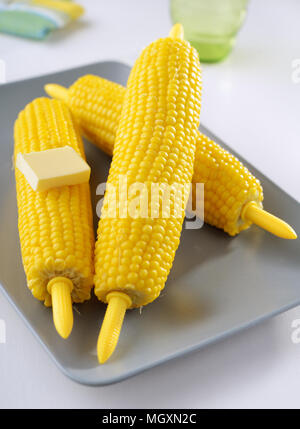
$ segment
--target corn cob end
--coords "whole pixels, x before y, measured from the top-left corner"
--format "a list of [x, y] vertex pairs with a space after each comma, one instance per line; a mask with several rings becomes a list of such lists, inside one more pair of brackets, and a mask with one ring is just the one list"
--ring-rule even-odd
[[254, 202], [248, 202], [243, 209], [241, 216], [243, 220], [247, 220], [250, 221], [264, 229], [277, 236], [286, 239], [296, 239], [297, 235], [293, 228], [287, 223], [281, 219], [271, 214], [264, 210], [260, 207]]
[[73, 285], [71, 280], [65, 277], [54, 277], [48, 284], [47, 289], [51, 296], [52, 300], [53, 319], [55, 327], [58, 333], [62, 338], [66, 339], [70, 334], [72, 330], [73, 324], [73, 316], [72, 305], [71, 292], [73, 288]]
[[97, 350], [98, 360], [100, 364], [105, 363], [113, 353], [117, 345], [123, 322], [126, 310], [130, 307], [132, 303], [130, 297], [126, 294], [122, 292], [115, 291], [108, 294], [107, 299], [108, 304], [103, 322], [98, 339], [97, 346]]
[[53, 84], [49, 83], [51, 84], [46, 84], [44, 87], [45, 92], [51, 97], [65, 102], [66, 104], [68, 101], [68, 89], [60, 85], [56, 84]]

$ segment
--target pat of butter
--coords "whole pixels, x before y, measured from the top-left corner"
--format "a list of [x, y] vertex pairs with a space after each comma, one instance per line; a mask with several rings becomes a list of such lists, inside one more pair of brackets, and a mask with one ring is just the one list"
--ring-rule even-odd
[[23, 174], [34, 191], [45, 191], [52, 188], [69, 185], [73, 185], [85, 183], [89, 182], [90, 172], [90, 167], [78, 153], [71, 146], [63, 146], [65, 147], [51, 149], [43, 151], [27, 153], [27, 154], [18, 153], [16, 160], [16, 166]]

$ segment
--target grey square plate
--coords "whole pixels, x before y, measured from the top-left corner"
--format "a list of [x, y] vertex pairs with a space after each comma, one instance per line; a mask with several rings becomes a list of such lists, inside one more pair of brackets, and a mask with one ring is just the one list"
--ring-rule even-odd
[[[140, 312], [136, 310], [128, 312], [118, 347], [110, 361], [102, 367], [98, 365], [96, 355], [96, 342], [105, 307], [94, 298], [89, 302], [76, 306], [73, 332], [67, 341], [61, 340], [53, 327], [51, 309], [46, 308], [32, 297], [27, 287], [21, 261], [17, 228], [17, 214], [14, 175], [11, 166], [11, 158], [13, 150], [13, 124], [18, 113], [32, 99], [43, 95], [43, 84], [50, 82], [56, 82], [68, 86], [78, 77], [87, 73], [97, 74], [125, 85], [129, 71], [127, 66], [113, 62], [104, 62], [38, 78], [0, 86], [0, 124], [1, 134], [0, 157], [0, 282], [4, 293], [58, 366], [67, 375], [78, 382], [90, 385], [104, 385], [119, 381], [173, 358], [183, 355], [281, 312], [300, 304], [299, 259], [300, 240], [284, 241], [254, 227], [232, 239], [221, 231], [206, 225], [200, 230], [183, 230], [181, 243], [167, 285], [160, 298]], [[300, 231], [299, 204], [276, 186], [254, 168], [250, 166], [255, 175], [263, 182], [265, 194], [265, 206], [272, 212], [279, 215]], [[94, 206], [97, 200], [95, 189], [97, 184], [105, 181], [111, 159], [87, 141], [86, 146], [87, 159], [92, 168], [92, 193]], [[220, 140], [203, 128], [204, 132], [226, 147]]]

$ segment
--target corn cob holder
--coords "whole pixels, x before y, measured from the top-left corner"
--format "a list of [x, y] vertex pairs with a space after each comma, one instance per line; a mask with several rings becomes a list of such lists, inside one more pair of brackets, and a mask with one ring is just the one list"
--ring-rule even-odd
[[[63, 338], [67, 338], [72, 330], [73, 323], [72, 302], [82, 302], [90, 298], [90, 292], [93, 282], [93, 247], [94, 241], [92, 221], [92, 214], [89, 184], [58, 187], [40, 193], [33, 190], [21, 172], [15, 168], [18, 210], [19, 214], [18, 223], [23, 262], [27, 280], [28, 286], [35, 298], [44, 302], [47, 307], [52, 305], [54, 323], [57, 331]], [[26, 153], [43, 151], [49, 149], [70, 146], [84, 158], [84, 151], [81, 138], [66, 105], [60, 101], [41, 98], [30, 103], [19, 115], [14, 128], [15, 141], [14, 156], [15, 160], [18, 153]]]
[[[230, 235], [233, 236], [250, 227], [252, 223], [257, 225], [273, 234], [286, 239], [293, 239], [297, 238], [295, 231], [284, 221], [262, 209], [263, 191], [260, 183], [239, 160], [199, 131], [197, 135], [193, 183], [204, 183], [205, 187], [204, 200], [204, 220], [209, 224], [222, 229]], [[45, 86], [46, 92], [51, 96], [65, 101], [76, 118], [84, 135], [92, 142], [106, 153], [112, 155], [126, 89], [122, 86], [97, 76], [87, 75], [80, 78], [68, 89], [56, 84], [49, 84]]]
[[[202, 85], [200, 66], [197, 53], [183, 38], [182, 27], [178, 23], [171, 31], [169, 37], [158, 40], [145, 48], [133, 67], [128, 82], [128, 88], [124, 102], [116, 138], [113, 158], [108, 179], [108, 184], [104, 199], [102, 215], [99, 223], [95, 254], [95, 292], [98, 298], [108, 304], [98, 340], [97, 348], [99, 362], [104, 363], [110, 356], [116, 347], [126, 310], [146, 305], [158, 297], [166, 282], [179, 242], [185, 211], [181, 200], [181, 207], [174, 212], [174, 208], [179, 206], [177, 198], [170, 198], [170, 217], [166, 218], [162, 216], [161, 200], [159, 203], [160, 215], [156, 217], [130, 217], [127, 212], [125, 216], [108, 217], [110, 204], [115, 195], [110, 185], [119, 186], [120, 176], [126, 177], [129, 186], [136, 183], [143, 183], [147, 188], [149, 201], [147, 205], [148, 210], [152, 201], [150, 189], [152, 183], [179, 184], [190, 183], [192, 178], [196, 139], [196, 131], [199, 125], [201, 90]], [[117, 196], [117, 206], [124, 197], [121, 190]]]

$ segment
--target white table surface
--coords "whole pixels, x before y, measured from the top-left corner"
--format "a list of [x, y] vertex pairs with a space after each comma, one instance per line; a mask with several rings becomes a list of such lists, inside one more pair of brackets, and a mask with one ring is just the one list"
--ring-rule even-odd
[[[300, 344], [291, 340], [293, 320], [300, 319], [300, 307], [296, 308], [257, 326], [181, 359], [167, 363], [119, 384], [100, 388], [91, 388], [78, 385], [61, 374], [4, 297], [0, 294], [0, 318], [6, 323], [6, 344], [0, 344], [0, 407], [140, 408], [151, 407], [239, 408], [244, 407], [299, 408], [300, 370]], [[231, 56], [221, 64], [203, 65], [204, 85], [203, 106], [201, 114], [201, 122], [222, 138], [292, 196], [300, 201], [299, 145], [300, 127], [299, 115], [300, 85], [292, 81], [292, 61], [300, 57], [300, 28], [299, 24], [300, 4], [298, 0], [251, 0], [246, 22], [239, 35], [237, 45]], [[167, 0], [114, 0], [104, 1], [80, 0], [86, 8], [86, 16], [79, 22], [72, 25], [73, 31], [65, 30], [58, 32], [42, 43], [0, 35], [0, 58], [6, 62], [6, 80], [10, 82], [106, 59], [114, 59], [132, 64], [141, 48], [154, 39], [168, 33], [170, 23]]]

